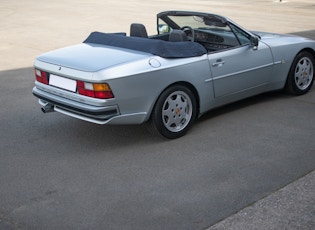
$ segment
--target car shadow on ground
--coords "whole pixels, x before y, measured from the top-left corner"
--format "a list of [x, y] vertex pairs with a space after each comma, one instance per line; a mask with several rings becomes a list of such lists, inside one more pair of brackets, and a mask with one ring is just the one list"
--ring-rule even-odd
[[262, 104], [271, 102], [277, 100], [284, 100], [289, 99], [295, 97], [284, 92], [284, 90], [278, 90], [280, 91], [276, 91], [268, 92], [254, 96], [222, 106], [211, 110], [202, 115], [196, 122], [205, 122], [216, 117], [220, 116], [237, 111], [248, 108], [249, 107], [257, 106]]

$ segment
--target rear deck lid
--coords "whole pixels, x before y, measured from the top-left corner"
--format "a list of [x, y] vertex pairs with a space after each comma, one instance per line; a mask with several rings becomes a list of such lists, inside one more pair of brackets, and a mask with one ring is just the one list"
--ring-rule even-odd
[[51, 64], [69, 68], [81, 71], [90, 72], [94, 72], [114, 66], [122, 64], [127, 63], [147, 57], [153, 55], [147, 53], [120, 48], [96, 44], [82, 43], [84, 44], [80, 44], [59, 49], [45, 53], [37, 57], [37, 60]]

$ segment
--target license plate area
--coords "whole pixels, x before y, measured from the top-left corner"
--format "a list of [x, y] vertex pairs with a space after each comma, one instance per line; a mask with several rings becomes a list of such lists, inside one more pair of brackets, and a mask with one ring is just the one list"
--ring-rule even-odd
[[77, 91], [76, 90], [76, 81], [74, 80], [62, 77], [52, 74], [50, 74], [49, 79], [49, 85], [50, 85], [63, 89], [73, 92]]

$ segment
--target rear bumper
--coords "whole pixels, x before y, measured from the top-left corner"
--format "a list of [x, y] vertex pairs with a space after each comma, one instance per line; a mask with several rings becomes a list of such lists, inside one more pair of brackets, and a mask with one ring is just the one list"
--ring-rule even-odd
[[54, 106], [54, 110], [60, 112], [65, 113], [68, 115], [74, 114], [72, 116], [83, 119], [83, 120], [96, 121], [93, 123], [102, 123], [107, 120], [111, 118], [120, 114], [117, 106], [100, 106], [90, 105], [76, 101], [65, 98], [42, 90], [35, 86], [32, 91], [34, 96], [38, 98], [41, 105], [44, 105], [48, 103]]
[[[98, 100], [88, 101], [92, 104], [87, 104], [80, 101], [86, 100], [83, 97], [75, 95], [65, 93], [64, 91], [53, 88], [48, 87], [44, 86], [42, 90], [40, 85], [38, 85], [33, 88], [32, 92], [35, 97], [39, 98], [39, 104], [43, 106], [48, 105], [53, 106], [53, 110], [75, 118], [98, 124], [138, 124], [142, 123], [146, 120], [147, 116], [146, 112], [133, 113], [127, 114], [121, 114], [118, 105], [104, 105], [107, 103], [102, 100], [100, 103], [95, 102]], [[53, 93], [49, 91], [53, 89]]]

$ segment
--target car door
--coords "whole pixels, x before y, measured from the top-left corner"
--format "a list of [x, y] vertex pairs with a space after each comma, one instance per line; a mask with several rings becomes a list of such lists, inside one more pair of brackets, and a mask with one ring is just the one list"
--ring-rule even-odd
[[[245, 36], [244, 32], [234, 32], [235, 37], [234, 38], [240, 44], [215, 52], [210, 52], [208, 55], [209, 64], [211, 69], [215, 98], [228, 96], [235, 97], [239, 94], [245, 97], [263, 92], [271, 77], [273, 64], [273, 58], [269, 47], [263, 43], [259, 43], [257, 47], [252, 46], [249, 35]], [[233, 43], [233, 37], [230, 33], [229, 37], [225, 36], [224, 40], [231, 44], [238, 44], [235, 42]]]

